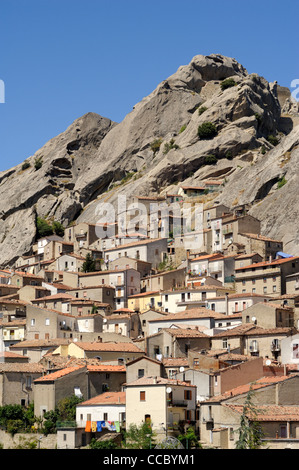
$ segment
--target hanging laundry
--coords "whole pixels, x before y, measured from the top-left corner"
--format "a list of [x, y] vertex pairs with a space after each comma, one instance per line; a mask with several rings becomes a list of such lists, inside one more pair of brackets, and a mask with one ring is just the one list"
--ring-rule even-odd
[[115, 421], [115, 427], [117, 432], [120, 432], [120, 425], [119, 421]]
[[86, 421], [86, 425], [85, 430], [87, 432], [91, 432], [91, 421]]
[[101, 432], [102, 430], [102, 422], [101, 421], [97, 421], [97, 432]]
[[97, 423], [96, 421], [92, 421], [91, 426], [91, 428], [92, 432], [96, 432], [97, 430]]

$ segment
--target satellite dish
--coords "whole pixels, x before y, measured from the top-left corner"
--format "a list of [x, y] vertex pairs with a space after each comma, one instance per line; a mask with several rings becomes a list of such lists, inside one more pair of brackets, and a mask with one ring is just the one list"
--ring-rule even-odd
[[171, 393], [172, 392], [172, 388], [171, 387], [167, 387], [166, 391], [167, 393]]
[[253, 316], [252, 318], [252, 322], [254, 322], [255, 324], [256, 320], [256, 317]]
[[269, 358], [266, 362], [266, 365], [269, 366], [271, 365], [271, 361]]
[[179, 369], [180, 372], [184, 372], [185, 369], [182, 365]]
[[107, 319], [105, 317], [103, 320], [103, 323], [107, 323]]

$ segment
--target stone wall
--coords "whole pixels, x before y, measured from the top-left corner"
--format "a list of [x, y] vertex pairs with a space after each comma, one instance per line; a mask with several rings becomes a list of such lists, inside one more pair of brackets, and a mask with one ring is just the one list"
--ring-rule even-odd
[[[35, 441], [38, 443], [36, 448], [45, 449], [57, 449], [57, 434], [50, 434], [47, 436], [43, 435], [40, 433], [16, 433], [13, 437], [8, 433], [3, 430], [0, 430], [0, 444], [3, 449], [13, 449], [20, 445], [25, 446], [25, 444], [29, 442]], [[39, 441], [40, 435], [42, 437]]]

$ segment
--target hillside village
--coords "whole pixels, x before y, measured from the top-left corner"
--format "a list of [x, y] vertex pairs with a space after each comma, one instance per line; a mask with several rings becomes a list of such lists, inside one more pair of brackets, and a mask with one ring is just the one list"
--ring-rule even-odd
[[[0, 300], [2, 345], [0, 406], [15, 404], [26, 406], [34, 402], [34, 415], [42, 420], [44, 413], [54, 410], [61, 398], [74, 395], [83, 399], [76, 407], [76, 422], [57, 425], [56, 435], [58, 448], [80, 448], [88, 445], [93, 438], [100, 438], [108, 432], [115, 435], [132, 424], [150, 423], [158, 439], [178, 435], [192, 425], [203, 448], [235, 449], [241, 416], [248, 392], [252, 389], [268, 448], [299, 448], [299, 398], [297, 393], [299, 381], [299, 256], [285, 253], [282, 242], [262, 235], [260, 221], [248, 213], [246, 206], [235, 207], [233, 211], [221, 204], [207, 205], [202, 211], [202, 229], [200, 233], [191, 227], [187, 232], [175, 233], [171, 216], [168, 234], [162, 215], [156, 220], [158, 229], [153, 239], [149, 222], [142, 234], [136, 230], [129, 235], [120, 232], [118, 224], [106, 225], [107, 237], [98, 238], [96, 225], [83, 222], [69, 224], [61, 234], [46, 235], [37, 239], [29, 254], [18, 258], [14, 267], [1, 269]], [[169, 208], [173, 202], [196, 202], [202, 194], [220, 190], [222, 179], [204, 181], [200, 187], [178, 187], [177, 193], [139, 198], [148, 205], [164, 202]]]

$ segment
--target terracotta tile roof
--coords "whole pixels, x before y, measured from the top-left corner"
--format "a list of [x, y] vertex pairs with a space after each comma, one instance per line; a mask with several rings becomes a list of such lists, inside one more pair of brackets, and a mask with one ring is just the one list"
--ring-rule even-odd
[[246, 266], [235, 268], [236, 271], [255, 268], [273, 266], [278, 266], [289, 262], [293, 262], [295, 260], [299, 260], [299, 256], [293, 256], [295, 257], [288, 258], [284, 258], [271, 261], [265, 261], [251, 264]]
[[33, 299], [31, 302], [47, 301], [56, 300], [71, 300], [76, 298], [70, 295], [71, 294], [62, 293], [58, 293], [56, 294], [55, 294], [48, 296], [41, 297], [37, 299]]
[[147, 291], [149, 292], [145, 292], [133, 295], [128, 296], [129, 299], [132, 298], [146, 297], [146, 296], [158, 294], [161, 292], [157, 291]]
[[81, 369], [83, 370], [85, 366], [76, 366], [72, 367], [66, 367], [57, 371], [45, 375], [33, 381], [36, 383], [41, 382], [51, 382], [56, 380], [62, 377], [64, 377], [72, 373]]
[[175, 385], [192, 387], [196, 387], [195, 385], [191, 385], [190, 383], [174, 379], [166, 378], [151, 376], [146, 376], [129, 383], [123, 384], [126, 386], [136, 386], [157, 385]]
[[206, 400], [205, 402], [217, 402], [226, 400], [240, 395], [247, 394], [251, 388], [253, 391], [261, 389], [275, 384], [281, 382], [289, 380], [294, 377], [290, 376], [270, 376], [268, 377], [263, 377], [257, 380], [253, 383], [249, 383], [244, 385], [239, 386], [233, 389], [227, 391], [220, 395], [214, 396]]
[[258, 335], [260, 336], [265, 335], [280, 335], [282, 334], [289, 335], [293, 332], [293, 328], [289, 327], [285, 327], [267, 328], [256, 327], [256, 328], [251, 330], [246, 333], [249, 336], [253, 336]]
[[147, 245], [151, 243], [159, 242], [160, 241], [164, 239], [162, 238], [157, 238], [155, 239], [148, 239], [132, 242], [115, 247], [110, 248], [105, 250], [107, 252], [118, 250], [122, 250], [123, 249], [132, 247], [136, 246], [140, 246]]
[[92, 365], [87, 365], [87, 370], [91, 372], [107, 372], [111, 373], [116, 372], [118, 373], [119, 372], [125, 373], [126, 372], [126, 368], [125, 366], [117, 365], [111, 365], [101, 364], [97, 365], [97, 364], [94, 365], [90, 364]]
[[122, 312], [125, 313], [135, 313], [135, 311], [131, 309], [127, 308], [119, 308], [121, 309], [113, 310], [114, 313]]
[[[284, 421], [288, 421], [299, 422], [299, 406], [267, 405], [258, 405], [254, 419], [256, 420], [265, 422], [266, 421], [274, 422]], [[225, 408], [226, 407], [241, 414], [243, 413], [243, 405], [233, 405], [225, 404]]]
[[80, 403], [78, 406], [101, 405], [125, 405], [126, 401], [126, 393], [124, 392], [106, 392], [104, 393], [96, 396], [86, 401]]
[[[0, 352], [0, 358], [3, 358], [5, 362], [5, 358], [26, 359], [28, 359], [28, 356], [24, 356], [19, 354], [8, 351], [2, 351], [4, 352]], [[0, 361], [1, 363], [1, 359]]]
[[162, 361], [164, 367], [176, 367], [185, 366], [183, 367], [189, 366], [188, 359], [184, 357], [182, 358], [163, 358]]
[[189, 338], [193, 337], [193, 338], [197, 337], [202, 338], [207, 338], [208, 336], [202, 332], [195, 329], [191, 329], [173, 328], [166, 328], [165, 331], [171, 335], [176, 337], [179, 338], [185, 338], [189, 337]]
[[255, 329], [256, 331], [256, 326], [251, 323], [247, 323], [249, 324], [244, 324], [238, 325], [232, 328], [216, 334], [211, 338], [213, 338], [217, 339], [218, 338], [224, 337], [239, 336], [243, 336], [247, 334], [250, 330]]
[[258, 240], [274, 242], [278, 243], [282, 243], [282, 241], [280, 240], [273, 239], [266, 236], [260, 235], [261, 234], [247, 233], [241, 233], [239, 234], [247, 237], [250, 238], [258, 239]]
[[89, 342], [78, 342], [74, 343], [79, 347], [86, 351], [109, 351], [124, 352], [128, 352], [145, 353], [142, 350], [132, 343], [122, 342], [117, 343], [113, 343]]
[[190, 259], [190, 262], [194, 261], [207, 260], [217, 258], [219, 258], [219, 255], [214, 253], [215, 254], [210, 254], [202, 255], [192, 259]]
[[181, 312], [174, 313], [170, 313], [164, 317], [152, 320], [148, 320], [148, 323], [153, 322], [174, 321], [181, 320], [209, 318], [223, 319], [226, 318], [226, 315], [219, 313], [213, 311], [204, 307], [200, 308], [193, 308], [187, 309]]
[[59, 346], [63, 344], [68, 344], [73, 341], [66, 338], [56, 338], [54, 339], [48, 339], [50, 340], [45, 339], [27, 340], [21, 341], [15, 344], [10, 346], [10, 349], [18, 349], [42, 347], [48, 348]]
[[10, 362], [0, 362], [0, 373], [11, 372], [30, 373], [43, 374], [46, 370], [43, 365], [36, 363], [32, 363]]

